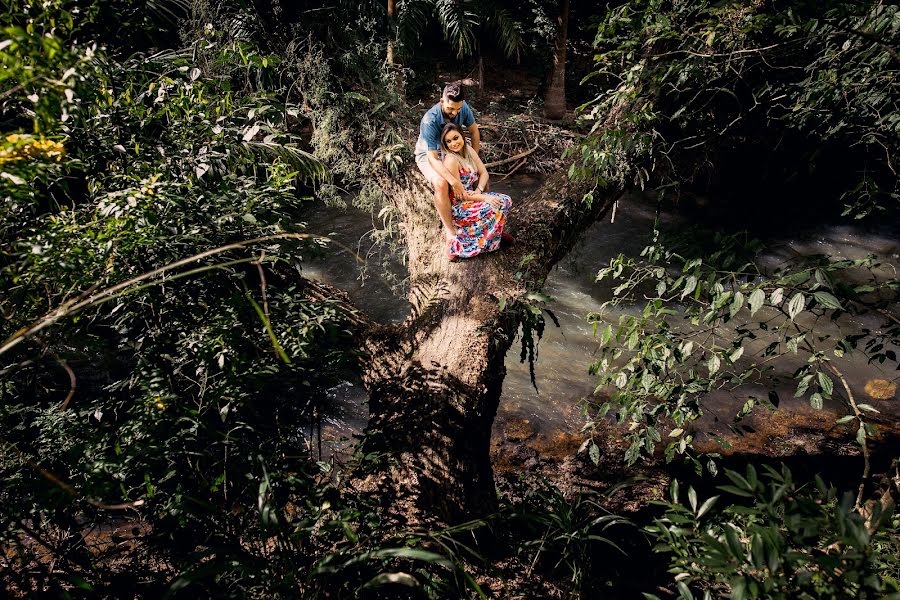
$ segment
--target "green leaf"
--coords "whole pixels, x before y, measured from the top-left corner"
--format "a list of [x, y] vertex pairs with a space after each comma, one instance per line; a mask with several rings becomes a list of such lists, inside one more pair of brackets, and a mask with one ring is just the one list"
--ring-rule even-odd
[[830, 396], [833, 391], [833, 380], [825, 373], [820, 370], [817, 374], [819, 385], [826, 396]]
[[765, 564], [764, 544], [761, 536], [757, 533], [752, 536], [751, 541], [751, 556], [754, 567], [761, 570]]
[[856, 440], [861, 446], [865, 446], [866, 442], [866, 433], [865, 428], [861, 422], [856, 435]]
[[422, 561], [447, 566], [451, 566], [452, 563], [443, 555], [415, 548], [403, 547], [398, 548], [389, 548], [372, 551], [369, 555], [372, 558], [403, 558]]
[[732, 318], [740, 311], [743, 306], [745, 298], [743, 294], [739, 291], [735, 293], [735, 294], [731, 304], [729, 307], [729, 314]]
[[847, 423], [856, 419], [856, 415], [845, 415], [836, 421], [836, 424], [843, 424]]
[[743, 405], [734, 418], [735, 422], [739, 421], [751, 413], [757, 401], [753, 398], [749, 398]]
[[613, 335], [613, 328], [611, 324], [607, 324], [604, 328], [603, 332], [601, 336], [601, 345], [606, 345], [611, 339]]
[[270, 320], [262, 308], [250, 295], [248, 290], [247, 297], [248, 299], [260, 318], [268, 335], [276, 353], [286, 364], [291, 364], [291, 360], [285, 352], [279, 342], [272, 327]]
[[822, 291], [815, 291], [813, 296], [817, 302], [826, 308], [835, 309], [842, 309], [842, 305], [838, 299], [830, 293]]
[[88, 582], [82, 578], [71, 574], [70, 578], [70, 582], [74, 584], [78, 588], [88, 591], [94, 591], [93, 586]]
[[778, 307], [781, 303], [783, 299], [784, 293], [784, 288], [778, 288], [773, 291], [770, 297], [770, 302], [773, 306]]
[[402, 585], [408, 587], [419, 587], [420, 583], [413, 575], [403, 572], [394, 572], [392, 573], [381, 573], [377, 575], [364, 584], [360, 589], [372, 588], [390, 584]]
[[721, 361], [718, 355], [713, 354], [707, 362], [707, 368], [708, 366], [710, 376], [714, 375], [719, 369], [721, 364]]
[[823, 407], [823, 399], [820, 393], [816, 392], [811, 395], [810, 400], [810, 404], [814, 410], [821, 410]]
[[696, 515], [698, 519], [704, 516], [715, 505], [718, 500], [720, 496], [713, 496], [705, 501], [700, 507]]
[[740, 562], [742, 562], [744, 557], [744, 550], [737, 531], [731, 526], [727, 525], [723, 528], [725, 529], [725, 535], [728, 547], [734, 557]]
[[742, 578], [735, 578], [730, 581], [732, 590], [730, 596], [729, 595], [730, 600], [744, 600], [748, 598], [746, 584], [745, 580]]
[[680, 297], [682, 300], [697, 288], [697, 278], [692, 275], [687, 278], [684, 289]]
[[716, 487], [719, 490], [743, 497], [751, 498], [754, 496], [745, 490], [735, 486], [729, 485], [724, 485]]
[[598, 445], [592, 442], [589, 449], [589, 456], [591, 460], [594, 465], [598, 465], [600, 460], [600, 451]]
[[789, 318], [792, 320], [804, 309], [806, 301], [805, 297], [802, 292], [797, 292], [790, 300], [787, 310]]
[[801, 378], [798, 384], [797, 388], [795, 392], [794, 397], [798, 398], [804, 395], [808, 389], [810, 383], [812, 379], [812, 374], [807, 374]]
[[744, 347], [740, 347], [732, 353], [729, 357], [729, 362], [733, 364], [735, 362], [743, 355], [744, 351]]
[[748, 302], [750, 313], [751, 316], [756, 313], [763, 304], [765, 299], [765, 294], [763, 290], [758, 288], [752, 292], [749, 297]]

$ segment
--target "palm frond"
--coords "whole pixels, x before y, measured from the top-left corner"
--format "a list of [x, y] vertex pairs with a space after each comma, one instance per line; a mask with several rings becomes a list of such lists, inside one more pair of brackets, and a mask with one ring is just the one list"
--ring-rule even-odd
[[436, 14], [442, 26], [445, 38], [456, 51], [458, 59], [473, 55], [477, 51], [478, 47], [475, 31], [479, 24], [479, 15], [468, 0], [436, 0], [435, 5]]
[[494, 6], [487, 20], [487, 24], [497, 33], [497, 44], [507, 58], [517, 57], [524, 46], [522, 35], [522, 23], [516, 20], [507, 9]]
[[146, 9], [156, 20], [173, 25], [177, 25], [191, 14], [192, 8], [191, 0], [148, 0], [146, 4]]
[[285, 143], [273, 140], [268, 136], [262, 141], [246, 141], [242, 142], [247, 150], [270, 161], [278, 160], [289, 165], [297, 171], [297, 176], [303, 180], [312, 183], [323, 182], [326, 178], [328, 173], [324, 164], [312, 154], [303, 150], [293, 143]]
[[396, 38], [403, 47], [408, 48], [418, 47], [423, 33], [426, 29], [434, 7], [434, 0], [399, 0], [397, 5], [396, 28]]
[[235, 12], [227, 21], [227, 30], [231, 39], [241, 41], [253, 41], [254, 29], [256, 25], [254, 18], [250, 13], [244, 12]]

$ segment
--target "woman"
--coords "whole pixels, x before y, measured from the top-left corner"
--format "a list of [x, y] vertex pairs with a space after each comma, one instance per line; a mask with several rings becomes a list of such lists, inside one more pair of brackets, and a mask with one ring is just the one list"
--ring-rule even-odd
[[443, 164], [448, 171], [458, 177], [466, 192], [464, 198], [457, 198], [451, 188], [450, 193], [452, 219], [457, 229], [456, 236], [449, 241], [449, 256], [451, 261], [475, 256], [481, 253], [496, 250], [502, 242], [512, 243], [512, 237], [503, 232], [511, 204], [510, 196], [493, 192], [485, 192], [488, 181], [488, 175], [484, 165], [477, 153], [466, 141], [461, 126], [449, 122], [442, 131], [441, 144], [444, 153]]

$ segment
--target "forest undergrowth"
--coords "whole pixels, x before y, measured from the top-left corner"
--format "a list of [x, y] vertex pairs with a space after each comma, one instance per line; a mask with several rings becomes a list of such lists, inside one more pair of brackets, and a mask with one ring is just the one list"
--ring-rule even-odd
[[[616, 280], [616, 302], [646, 302], [642, 315], [598, 327], [597, 383], [612, 392], [591, 410], [584, 446], [571, 459], [582, 484], [565, 488], [533, 476], [499, 478], [500, 511], [465, 523], [409, 524], [377, 495], [358, 493], [353, 482], [392, 457], [359, 451], [344, 463], [315, 456], [309, 432], [331, 409], [328, 390], [357, 368], [364, 318], [341, 293], [303, 277], [306, 260], [333, 251], [329, 240], [308, 232], [302, 218], [314, 203], [353, 204], [380, 216], [388, 244], [400, 244], [374, 173], [399, 180], [408, 170], [417, 109], [403, 91], [425, 76], [382, 59], [391, 38], [411, 66], [417, 43], [436, 29], [464, 61], [491, 51], [507, 60], [533, 46], [531, 59], [550, 62], [557, 3], [529, 1], [531, 24], [503, 2], [468, 13], [452, 2], [403, 2], [395, 24], [381, 4], [247, 3], [21, 0], [3, 3], [0, 42], [0, 311], [0, 573], [3, 592], [20, 597], [449, 597], [846, 598], [900, 597], [896, 459], [876, 452], [879, 412], [842, 383], [839, 358], [858, 351], [881, 363], [897, 363], [897, 279], [881, 277], [873, 260], [803, 259], [772, 272], [756, 267], [758, 248], [748, 234], [672, 238], [661, 231], [640, 257], [620, 256], [598, 278]], [[539, 118], [540, 100], [522, 106], [520, 115], [485, 116], [485, 160], [502, 173], [559, 168], [592, 182], [594, 194], [615, 183], [689, 195], [735, 173], [747, 155], [774, 147], [794, 161], [768, 164], [763, 183], [818, 184], [848, 217], [896, 216], [898, 7], [833, 2], [822, 18], [803, 2], [682, 5], [651, 0], [587, 9], [596, 62], [579, 92], [582, 119], [561, 125]], [[701, 415], [703, 392], [765, 378], [765, 364], [789, 353], [805, 357], [791, 381], [814, 409], [834, 395], [849, 408], [839, 422], [859, 449], [854, 477], [834, 471], [810, 478], [804, 463], [702, 457], [693, 450], [690, 423]], [[886, 326], [827, 339], [816, 335], [816, 319], [846, 319], [867, 311], [885, 316]], [[757, 319], [706, 346], [681, 321], [712, 329], [743, 315]], [[545, 315], [537, 289], [524, 317], [539, 334]], [[778, 331], [774, 345], [756, 347], [761, 330]], [[734, 408], [745, 417], [766, 400]], [[640, 500], [624, 515], [622, 494]]]

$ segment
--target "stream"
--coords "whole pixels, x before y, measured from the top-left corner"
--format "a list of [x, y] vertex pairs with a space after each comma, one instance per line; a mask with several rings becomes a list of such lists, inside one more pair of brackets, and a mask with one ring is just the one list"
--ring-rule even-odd
[[[600, 310], [601, 304], [610, 298], [609, 283], [595, 283], [596, 272], [619, 253], [639, 253], [651, 235], [657, 209], [654, 199], [636, 193], [620, 200], [613, 223], [609, 215], [588, 229], [571, 253], [552, 270], [543, 291], [553, 299], [547, 306], [559, 320], [559, 329], [548, 319], [534, 367], [537, 389], [531, 383], [528, 364], [520, 362], [518, 340], [511, 349], [506, 360], [507, 374], [494, 427], [495, 442], [501, 438], [514, 443], [528, 440], [542, 455], [573, 454], [583, 438], [579, 433], [585, 421], [581, 402], [595, 393], [596, 381], [588, 372], [600, 345], [586, 316]], [[328, 236], [343, 245], [303, 265], [306, 276], [346, 289], [355, 305], [379, 322], [402, 322], [408, 311], [406, 300], [394, 282], [401, 281], [405, 268], [372, 242], [373, 217], [366, 211], [318, 206], [306, 220], [310, 232]], [[896, 224], [883, 224], [874, 229], [853, 223], [838, 225], [816, 225], [768, 240], [763, 262], [774, 265], [790, 253], [828, 255], [834, 258], [862, 258], [873, 253], [881, 261], [880, 276], [895, 277], [900, 264], [900, 245]], [[826, 401], [824, 411], [812, 410], [807, 398], [794, 398], [791, 381], [778, 390], [781, 402], [775, 414], [759, 407], [743, 422], [747, 444], [759, 450], [791, 454], [802, 441], [792, 439], [795, 430], [827, 429], [838, 415], [847, 411], [837, 400]], [[330, 390], [336, 409], [322, 421], [323, 456], [346, 452], [366, 423], [365, 392], [358, 382], [347, 381]], [[841, 359], [840, 366], [854, 393], [895, 423], [900, 411], [895, 397], [876, 399], [866, 394], [866, 383], [876, 378], [896, 383], [899, 376], [890, 362], [868, 364], [862, 352], [854, 352]], [[768, 390], [743, 387], [737, 393], [718, 391], [704, 398], [705, 415], [692, 427], [698, 442], [733, 433], [732, 419], [749, 394], [766, 397]], [[493, 188], [516, 199], [540, 187], [541, 179], [520, 174], [505, 181], [493, 181]], [[688, 223], [675, 212], [662, 211], [659, 216], [664, 227], [678, 227]], [[643, 307], [615, 307], [604, 314], [604, 321], [616, 323], [620, 315]], [[860, 325], [877, 329], [885, 320], [877, 316], [856, 318]], [[817, 333], [837, 335], [840, 327], [830, 323], [817, 325]], [[363, 280], [354, 251], [366, 259], [366, 276]], [[778, 368], [794, 370], [799, 361], [780, 363]]]

